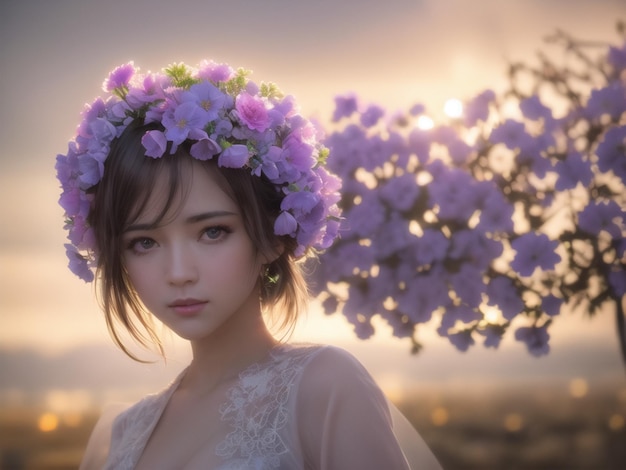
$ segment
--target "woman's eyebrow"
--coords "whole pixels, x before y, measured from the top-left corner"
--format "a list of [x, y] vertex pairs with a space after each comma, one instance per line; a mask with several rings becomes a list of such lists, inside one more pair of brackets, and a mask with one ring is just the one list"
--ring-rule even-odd
[[[196, 214], [189, 217], [184, 221], [188, 224], [192, 224], [203, 221], [218, 217], [231, 216], [235, 216], [238, 214], [230, 211], [211, 211], [207, 212]], [[124, 230], [124, 234], [125, 233], [136, 231], [141, 231], [150, 230], [156, 228], [159, 224], [151, 223], [139, 223], [131, 225]]]
[[191, 216], [186, 219], [187, 223], [191, 224], [217, 217], [230, 216], [234, 216], [238, 215], [234, 212], [228, 211], [211, 211], [209, 212], [202, 213], [195, 215]]

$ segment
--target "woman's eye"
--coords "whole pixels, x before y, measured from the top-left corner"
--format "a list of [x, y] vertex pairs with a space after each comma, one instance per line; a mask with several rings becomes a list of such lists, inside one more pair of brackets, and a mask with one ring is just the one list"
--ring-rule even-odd
[[228, 230], [224, 227], [218, 226], [214, 226], [216, 227], [210, 227], [206, 228], [203, 232], [203, 236], [210, 240], [215, 241], [213, 240], [218, 240], [228, 233]]
[[138, 238], [140, 239], [135, 239], [130, 242], [129, 247], [134, 251], [138, 253], [143, 253], [150, 250], [156, 245], [155, 241], [149, 238]]

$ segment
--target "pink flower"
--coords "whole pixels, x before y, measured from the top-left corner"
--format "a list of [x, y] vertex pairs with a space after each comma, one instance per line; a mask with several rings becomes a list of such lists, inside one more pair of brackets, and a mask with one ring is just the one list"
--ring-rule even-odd
[[235, 107], [240, 121], [249, 128], [261, 132], [267, 130], [270, 124], [270, 117], [263, 101], [262, 100], [247, 93], [241, 93], [236, 100]]

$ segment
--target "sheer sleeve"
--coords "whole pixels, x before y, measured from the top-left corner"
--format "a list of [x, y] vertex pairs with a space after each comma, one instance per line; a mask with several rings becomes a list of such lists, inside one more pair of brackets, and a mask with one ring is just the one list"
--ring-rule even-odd
[[[325, 348], [316, 355], [306, 367], [299, 386], [297, 403], [298, 431], [307, 468], [326, 470], [360, 469], [364, 470], [428, 468], [440, 467], [410, 467], [394, 433], [392, 416], [386, 399], [372, 378], [360, 363], [348, 353], [336, 348]], [[426, 446], [422, 462], [436, 461]]]
[[107, 459], [110, 447], [113, 422], [118, 415], [129, 406], [125, 404], [112, 404], [105, 407], [90, 436], [79, 470], [99, 470], [103, 468]]

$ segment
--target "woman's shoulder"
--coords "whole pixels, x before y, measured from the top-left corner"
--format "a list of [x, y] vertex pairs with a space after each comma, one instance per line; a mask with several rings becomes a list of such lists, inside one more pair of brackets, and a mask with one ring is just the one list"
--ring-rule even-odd
[[304, 344], [288, 345], [284, 351], [285, 357], [290, 357], [292, 361], [296, 361], [299, 365], [300, 373], [297, 381], [297, 385], [299, 390], [300, 400], [325, 400], [332, 396], [344, 396], [369, 394], [376, 400], [381, 400], [384, 396], [375, 381], [359, 360], [350, 352], [340, 347], [328, 345]]
[[124, 428], [129, 425], [137, 425], [143, 420], [151, 420], [160, 408], [164, 407], [172, 393], [176, 388], [184, 372], [182, 372], [165, 388], [157, 392], [146, 395], [117, 415], [114, 422], [114, 428]]
[[369, 375], [364, 367], [356, 357], [346, 350], [336, 346], [330, 345], [303, 343], [289, 343], [278, 346], [275, 356], [278, 362], [288, 362], [297, 364], [303, 367], [303, 371], [308, 373], [317, 370], [323, 371], [325, 377], [335, 376], [339, 379], [347, 376], [348, 378], [353, 375]]

